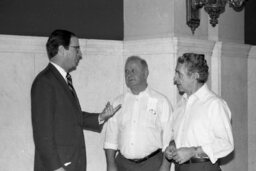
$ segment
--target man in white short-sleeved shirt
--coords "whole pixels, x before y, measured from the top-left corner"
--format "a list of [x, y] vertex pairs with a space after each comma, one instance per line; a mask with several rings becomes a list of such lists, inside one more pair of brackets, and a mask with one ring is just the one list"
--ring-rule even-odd
[[163, 158], [162, 148], [169, 145], [169, 139], [164, 139], [166, 133], [169, 133], [168, 123], [170, 123], [171, 115], [171, 107], [166, 97], [165, 97], [156, 91], [148, 87], [147, 81], [148, 73], [149, 73], [146, 61], [136, 56], [132, 56], [127, 59], [125, 66], [125, 78], [127, 87], [129, 88], [128, 92], [116, 98], [113, 104], [115, 106], [121, 104], [122, 106], [121, 110], [116, 113], [115, 116], [108, 121], [106, 131], [106, 136], [104, 144], [104, 148], [106, 153], [107, 163], [107, 171], [155, 171], [159, 169], [162, 163], [162, 156]]

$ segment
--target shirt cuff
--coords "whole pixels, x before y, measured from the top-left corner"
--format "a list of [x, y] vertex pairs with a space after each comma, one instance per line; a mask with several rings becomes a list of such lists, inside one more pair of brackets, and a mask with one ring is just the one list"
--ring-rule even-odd
[[100, 119], [100, 114], [98, 117], [98, 122], [100, 126], [102, 124], [106, 121], [103, 120], [102, 122]]
[[117, 150], [118, 146], [119, 145], [115, 144], [106, 142], [104, 144], [104, 149], [110, 149]]

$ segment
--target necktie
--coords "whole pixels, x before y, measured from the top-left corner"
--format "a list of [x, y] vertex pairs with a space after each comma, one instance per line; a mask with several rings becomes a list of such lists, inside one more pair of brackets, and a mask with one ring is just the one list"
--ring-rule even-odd
[[74, 88], [72, 84], [72, 79], [70, 74], [68, 72], [66, 76], [67, 80], [67, 83], [70, 90], [75, 97], [75, 92]]

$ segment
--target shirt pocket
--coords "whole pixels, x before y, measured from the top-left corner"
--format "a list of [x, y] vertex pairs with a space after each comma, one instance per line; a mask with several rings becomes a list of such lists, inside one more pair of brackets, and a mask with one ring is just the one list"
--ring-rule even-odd
[[144, 118], [141, 118], [142, 122], [143, 125], [147, 127], [151, 127], [155, 128], [157, 123], [157, 118], [158, 114], [157, 109], [157, 99], [153, 98], [149, 98], [146, 106], [146, 111], [144, 111], [142, 117]]
[[146, 112], [143, 114], [142, 124], [144, 127], [148, 127], [155, 128], [157, 125], [157, 117], [158, 119], [157, 112], [154, 110], [150, 110]]

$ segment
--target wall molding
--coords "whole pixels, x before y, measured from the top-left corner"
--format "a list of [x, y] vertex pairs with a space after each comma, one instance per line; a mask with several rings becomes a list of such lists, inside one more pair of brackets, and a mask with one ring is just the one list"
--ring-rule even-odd
[[32, 53], [30, 52], [37, 53], [45, 53], [45, 43], [47, 40], [47, 38], [43, 37], [24, 36], [3, 35], [2, 35], [0, 35], [0, 51], [3, 52], [9, 52], [14, 53], [18, 52], [25, 53]]
[[[19, 53], [46, 53], [46, 50], [45, 45], [47, 41], [48, 38], [44, 37], [24, 36], [4, 35], [0, 35], [0, 51], [2, 52]], [[80, 44], [82, 53], [89, 54], [122, 54], [123, 45], [122, 41], [103, 40], [89, 39], [79, 39]]]
[[249, 45], [242, 44], [228, 43], [224, 43], [223, 41], [222, 46], [222, 57], [226, 57], [239, 58], [248, 58], [249, 52], [251, 48], [251, 46]]

